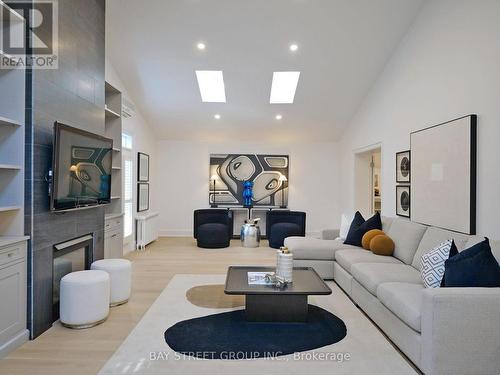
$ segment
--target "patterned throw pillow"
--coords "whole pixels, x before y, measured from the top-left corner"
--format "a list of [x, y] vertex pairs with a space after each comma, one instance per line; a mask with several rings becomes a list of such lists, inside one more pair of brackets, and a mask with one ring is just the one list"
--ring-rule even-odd
[[424, 285], [428, 288], [437, 288], [440, 286], [445, 270], [445, 262], [449, 257], [453, 241], [450, 239], [434, 248], [434, 249], [421, 256], [421, 274]]

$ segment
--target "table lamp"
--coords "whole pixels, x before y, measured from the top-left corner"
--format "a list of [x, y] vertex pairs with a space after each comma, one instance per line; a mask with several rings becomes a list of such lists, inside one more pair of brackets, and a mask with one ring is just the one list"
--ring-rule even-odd
[[287, 178], [284, 174], [280, 175], [279, 180], [280, 181], [282, 186], [281, 191], [282, 196], [280, 208], [286, 208], [284, 197], [285, 182], [287, 181]]
[[215, 208], [218, 207], [216, 203], [215, 189], [216, 187], [216, 180], [218, 179], [218, 175], [217, 174], [213, 174], [211, 178], [211, 182], [213, 182], [212, 199], [211, 208]]

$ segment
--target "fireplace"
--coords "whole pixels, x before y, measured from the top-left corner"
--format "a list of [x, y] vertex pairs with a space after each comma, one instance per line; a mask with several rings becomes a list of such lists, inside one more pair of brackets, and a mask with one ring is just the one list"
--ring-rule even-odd
[[59, 303], [60, 281], [67, 274], [73, 272], [90, 269], [91, 264], [93, 260], [94, 236], [92, 233], [84, 236], [80, 237], [54, 245], [53, 250], [53, 264], [52, 293], [53, 311], [52, 318], [54, 322], [59, 318]]

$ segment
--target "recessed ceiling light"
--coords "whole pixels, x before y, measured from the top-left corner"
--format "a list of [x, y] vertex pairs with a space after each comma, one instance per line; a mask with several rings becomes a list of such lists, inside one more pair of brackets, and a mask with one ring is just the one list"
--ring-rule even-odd
[[199, 42], [198, 44], [197, 42], [197, 48], [200, 50], [205, 50], [206, 46], [203, 42]]
[[298, 50], [298, 45], [294, 43], [289, 46], [290, 51], [294, 52]]
[[294, 98], [300, 74], [300, 72], [274, 72], [273, 75], [270, 99], [270, 104], [289, 104], [294, 102]]
[[214, 118], [218, 120], [219, 118], [220, 120], [221, 116], [220, 114], [216, 114], [215, 113]]
[[280, 114], [279, 114], [275, 116], [276, 121], [277, 120], [281, 120], [282, 119], [282, 115]]
[[222, 71], [196, 71], [197, 78], [202, 101], [205, 102], [219, 102], [226, 103], [225, 89]]

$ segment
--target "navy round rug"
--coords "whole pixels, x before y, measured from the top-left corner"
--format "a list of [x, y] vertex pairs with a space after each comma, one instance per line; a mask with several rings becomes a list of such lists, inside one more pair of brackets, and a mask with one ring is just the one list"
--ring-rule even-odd
[[165, 331], [164, 336], [167, 343], [173, 350], [184, 355], [207, 359], [249, 359], [275, 357], [318, 348], [338, 342], [346, 336], [347, 330], [343, 320], [323, 309], [309, 304], [308, 321], [303, 323], [271, 323], [249, 322], [245, 320], [245, 310], [239, 310], [186, 320], [177, 323]]

